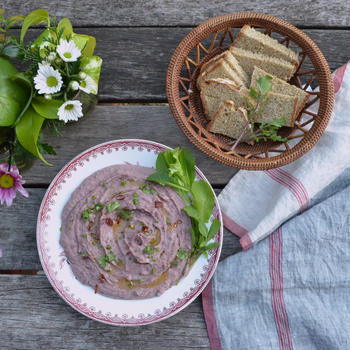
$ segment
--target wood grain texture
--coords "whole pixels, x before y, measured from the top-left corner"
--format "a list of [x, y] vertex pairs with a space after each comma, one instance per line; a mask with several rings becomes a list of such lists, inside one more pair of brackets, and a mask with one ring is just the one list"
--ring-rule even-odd
[[[13, 206], [9, 208], [0, 207], [0, 245], [3, 255], [0, 259], [0, 270], [42, 270], [36, 246], [36, 224], [39, 208], [46, 189], [42, 188], [28, 188], [29, 195], [29, 199], [22, 198], [18, 196], [15, 200]], [[223, 249], [221, 255], [221, 260], [240, 251], [241, 249], [238, 238], [226, 229], [224, 229], [224, 240]], [[217, 195], [221, 190], [216, 190]]]
[[279, 17], [296, 25], [309, 26], [349, 26], [348, 15], [350, 11], [349, 1], [343, 0], [328, 1], [324, 0], [296, 0], [292, 1], [284, 0], [261, 1], [257, 0], [246, 1], [242, 0], [226, 0], [218, 1], [196, 0], [179, 0], [175, 1], [159, 0], [149, 0], [141, 3], [130, 0], [106, 0], [99, 3], [94, 0], [65, 0], [61, 1], [57, 0], [2, 0], [2, 7], [8, 10], [10, 14], [26, 14], [37, 8], [47, 8], [51, 14], [60, 18], [66, 16], [70, 17], [75, 26], [131, 26], [194, 26], [215, 16], [237, 12], [260, 12]]
[[114, 327], [91, 320], [74, 310], [60, 298], [50, 285], [45, 275], [28, 276], [0, 275], [0, 323], [1, 327], [0, 348], [9, 350], [16, 349], [37, 350], [41, 349], [60, 350], [85, 350], [108, 349], [128, 350], [139, 349], [145, 350], [168, 349], [209, 349], [209, 341], [202, 310], [201, 300], [200, 296], [190, 305], [175, 316], [161, 322], [141, 327]]
[[[107, 102], [130, 102], [135, 101], [154, 102], [166, 102], [166, 74], [169, 62], [175, 49], [182, 39], [193, 29], [191, 28], [81, 28], [76, 32], [94, 35], [97, 40], [96, 54], [102, 57], [103, 61], [99, 91], [99, 100]], [[314, 30], [308, 29], [304, 31], [316, 42], [328, 61], [332, 71], [347, 62], [350, 58], [350, 30]], [[39, 34], [39, 30], [29, 31], [28, 40]], [[309, 68], [306, 64], [305, 70]], [[17, 29], [16, 34], [20, 33]]]
[[34, 165], [29, 171], [24, 173], [24, 177], [28, 184], [48, 184], [62, 167], [76, 155], [90, 147], [106, 141], [125, 138], [136, 138], [150, 140], [162, 143], [174, 148], [178, 146], [186, 147], [192, 151], [195, 157], [198, 166], [208, 178], [213, 185], [223, 185], [227, 183], [232, 176], [236, 173], [237, 169], [222, 165], [207, 156], [195, 148], [187, 139], [178, 127], [167, 105], [161, 106], [97, 106], [93, 112], [86, 119], [76, 123], [67, 124], [63, 129], [64, 136], [58, 138], [52, 134], [45, 138], [53, 145], [59, 156], [47, 156], [47, 160], [54, 164], [51, 168], [36, 160]]

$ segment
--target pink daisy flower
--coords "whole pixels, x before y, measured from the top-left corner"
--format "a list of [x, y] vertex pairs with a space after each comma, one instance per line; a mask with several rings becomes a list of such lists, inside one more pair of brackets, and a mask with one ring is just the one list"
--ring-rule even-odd
[[26, 182], [22, 180], [22, 176], [19, 173], [17, 166], [11, 166], [10, 172], [8, 169], [8, 164], [0, 164], [0, 203], [2, 204], [5, 202], [7, 206], [11, 206], [14, 198], [16, 197], [16, 189], [20, 193], [25, 197], [28, 197], [28, 192], [24, 189], [22, 185]]

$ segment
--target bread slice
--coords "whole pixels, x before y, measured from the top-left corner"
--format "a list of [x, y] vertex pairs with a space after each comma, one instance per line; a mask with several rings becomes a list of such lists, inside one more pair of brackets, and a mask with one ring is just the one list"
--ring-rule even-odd
[[276, 40], [267, 35], [260, 32], [252, 28], [248, 25], [244, 25], [241, 30], [238, 34], [232, 45], [237, 48], [248, 50], [254, 53], [262, 54], [268, 56], [278, 58], [289, 62], [296, 66], [298, 65], [298, 54], [292, 50], [281, 44]]
[[271, 84], [271, 92], [279, 93], [283, 92], [283, 94], [290, 96], [298, 97], [298, 102], [296, 111], [297, 117], [305, 105], [310, 95], [305, 91], [278, 78], [272, 75], [257, 67], [255, 67], [252, 75], [250, 88], [251, 86], [257, 91], [257, 81], [262, 77], [269, 75], [272, 77]]
[[250, 80], [249, 77], [243, 70], [236, 59], [231, 53], [229, 50], [228, 50], [216, 56], [206, 63], [202, 65], [199, 76], [197, 80], [197, 86], [200, 86], [200, 82], [199, 82], [204, 74], [215, 65], [216, 62], [222, 59], [225, 61], [236, 74], [243, 83], [245, 87], [249, 87], [248, 86]]
[[213, 119], [212, 118], [221, 104], [223, 102], [228, 100], [233, 102], [237, 108], [241, 107], [246, 109], [250, 106], [247, 100], [251, 100], [252, 104], [255, 101], [251, 99], [248, 89], [242, 86], [240, 86], [229, 80], [216, 78], [218, 79], [213, 79], [207, 80], [202, 84], [202, 88], [200, 94], [204, 110], [209, 119]]
[[223, 101], [220, 105], [217, 111], [208, 125], [207, 129], [211, 132], [220, 134], [228, 136], [234, 139], [238, 139], [244, 131], [243, 138], [242, 136], [241, 141], [251, 144], [254, 142], [250, 140], [251, 130], [251, 126], [248, 120], [247, 111], [241, 107], [236, 110], [233, 101]]
[[297, 112], [298, 98], [294, 96], [290, 96], [278, 93], [269, 92], [267, 96], [268, 100], [258, 109], [263, 112], [253, 115], [253, 121], [258, 123], [265, 122], [270, 122], [277, 119], [284, 117], [286, 120], [285, 126], [293, 127], [297, 116]]
[[261, 54], [256, 53], [232, 46], [230, 50], [233, 55], [237, 60], [244, 71], [250, 76], [252, 75], [255, 66], [256, 66], [277, 77], [284, 80], [289, 80], [292, 76], [296, 70], [296, 66], [289, 62], [282, 60], [278, 58], [271, 57]]
[[223, 58], [221, 58], [208, 67], [198, 78], [197, 81], [197, 85], [198, 89], [201, 89], [201, 85], [205, 80], [219, 78], [228, 79], [232, 81], [237, 85], [239, 86], [243, 86], [245, 84], [237, 74]]

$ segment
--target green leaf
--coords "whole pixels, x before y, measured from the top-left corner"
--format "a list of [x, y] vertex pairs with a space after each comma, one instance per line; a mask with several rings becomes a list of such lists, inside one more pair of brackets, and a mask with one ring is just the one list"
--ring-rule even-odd
[[22, 44], [25, 35], [28, 29], [33, 25], [45, 22], [49, 22], [49, 14], [47, 10], [41, 9], [37, 9], [32, 12], [25, 17], [23, 21], [20, 37], [20, 41]]
[[266, 95], [270, 90], [271, 88], [271, 83], [272, 77], [267, 75], [266, 76], [259, 78], [257, 82], [257, 86], [262, 96]]
[[69, 19], [70, 18], [64, 17], [66, 18], [61, 19], [57, 26], [57, 30], [58, 32], [62, 30], [63, 29], [62, 37], [65, 38], [69, 35], [72, 35], [73, 33], [73, 28], [71, 23]]
[[2, 54], [12, 58], [17, 57], [18, 53], [19, 53], [19, 49], [13, 45], [8, 45], [2, 50]]
[[110, 203], [106, 205], [106, 208], [108, 213], [112, 213], [114, 211], [118, 208], [120, 207], [120, 203], [119, 201], [115, 201], [115, 202]]
[[210, 240], [216, 235], [220, 228], [221, 224], [219, 220], [218, 219], [214, 219], [210, 227], [207, 239], [208, 241]]
[[17, 80], [16, 82], [9, 78], [17, 73], [17, 71], [13, 64], [6, 58], [0, 56], [0, 126], [11, 126], [15, 121], [17, 117], [20, 113], [28, 99], [28, 92], [26, 88], [22, 84], [18, 84]]
[[9, 28], [13, 26], [16, 23], [24, 20], [24, 16], [16, 15], [14, 16], [12, 16], [7, 19], [8, 26]]
[[193, 183], [191, 188], [191, 192], [193, 197], [194, 206], [198, 213], [200, 220], [204, 222], [208, 222], [213, 210], [214, 204], [214, 196], [210, 187], [208, 183], [203, 180], [200, 180]]
[[184, 209], [184, 210], [187, 214], [189, 216], [192, 218], [197, 219], [198, 221], [199, 216], [197, 210], [192, 206], [186, 206]]
[[206, 225], [201, 221], [199, 221], [198, 223], [198, 227], [200, 234], [204, 237], [202, 238], [207, 238], [208, 234], [208, 230]]
[[84, 221], [86, 221], [90, 220], [90, 216], [89, 216], [91, 212], [92, 211], [88, 208], [89, 209], [85, 209], [82, 213], [82, 217]]
[[186, 181], [185, 181], [188, 188], [191, 188], [196, 176], [195, 165], [195, 160], [191, 152], [185, 148], [183, 148], [180, 152], [178, 158], [181, 164], [183, 176], [185, 177]]
[[72, 36], [73, 41], [74, 41], [78, 48], [82, 51], [82, 55], [85, 56], [92, 56], [96, 45], [96, 40], [94, 37], [87, 35], [83, 34], [79, 34], [73, 33]]
[[259, 98], [259, 94], [255, 89], [251, 87], [250, 90], [250, 96], [257, 100]]
[[211, 243], [210, 243], [204, 247], [202, 249], [203, 252], [213, 249], [219, 246], [219, 243], [217, 242], [213, 242]]
[[156, 168], [157, 172], [162, 173], [168, 174], [168, 166], [163, 153], [161, 153], [157, 156], [156, 163]]
[[44, 143], [38, 142], [38, 147], [41, 153], [46, 153], [52, 155], [57, 155], [57, 154], [53, 147], [50, 145], [46, 143]]
[[50, 165], [43, 157], [38, 148], [37, 143], [39, 135], [44, 119], [44, 118], [37, 114], [31, 106], [26, 110], [20, 121], [16, 126], [16, 132], [17, 138], [20, 143], [25, 149], [44, 162], [45, 164]]
[[63, 104], [63, 101], [55, 100], [54, 99], [48, 100], [43, 97], [38, 96], [40, 97], [35, 97], [32, 101], [32, 105], [35, 111], [43, 117], [47, 119], [58, 119], [58, 111], [59, 107]]
[[188, 252], [185, 250], [181, 248], [179, 248], [176, 256], [178, 259], [182, 260], [188, 257]]
[[24, 73], [17, 73], [10, 78], [13, 82], [15, 82], [17, 86], [22, 86], [22, 92], [23, 90], [26, 94], [25, 98], [23, 98], [22, 102], [23, 106], [21, 111], [19, 115], [16, 118], [15, 125], [17, 125], [20, 121], [24, 114], [26, 112], [30, 105], [33, 97], [33, 87], [31, 81], [26, 77]]

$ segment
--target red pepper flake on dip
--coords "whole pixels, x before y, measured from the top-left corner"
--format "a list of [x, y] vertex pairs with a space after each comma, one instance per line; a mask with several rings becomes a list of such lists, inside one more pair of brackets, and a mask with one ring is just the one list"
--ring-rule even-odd
[[[182, 276], [187, 273], [192, 245], [191, 234], [191, 221], [184, 210], [185, 204], [175, 190], [169, 187], [146, 181], [147, 177], [155, 171], [155, 169], [126, 164], [107, 167], [98, 171], [90, 176], [75, 190], [66, 204], [62, 214], [62, 228], [60, 241], [75, 276], [81, 283], [91, 286], [95, 292], [114, 298], [127, 299], [140, 299], [158, 296], [177, 283]], [[168, 222], [175, 223], [174, 231], [170, 234], [167, 226]]]

